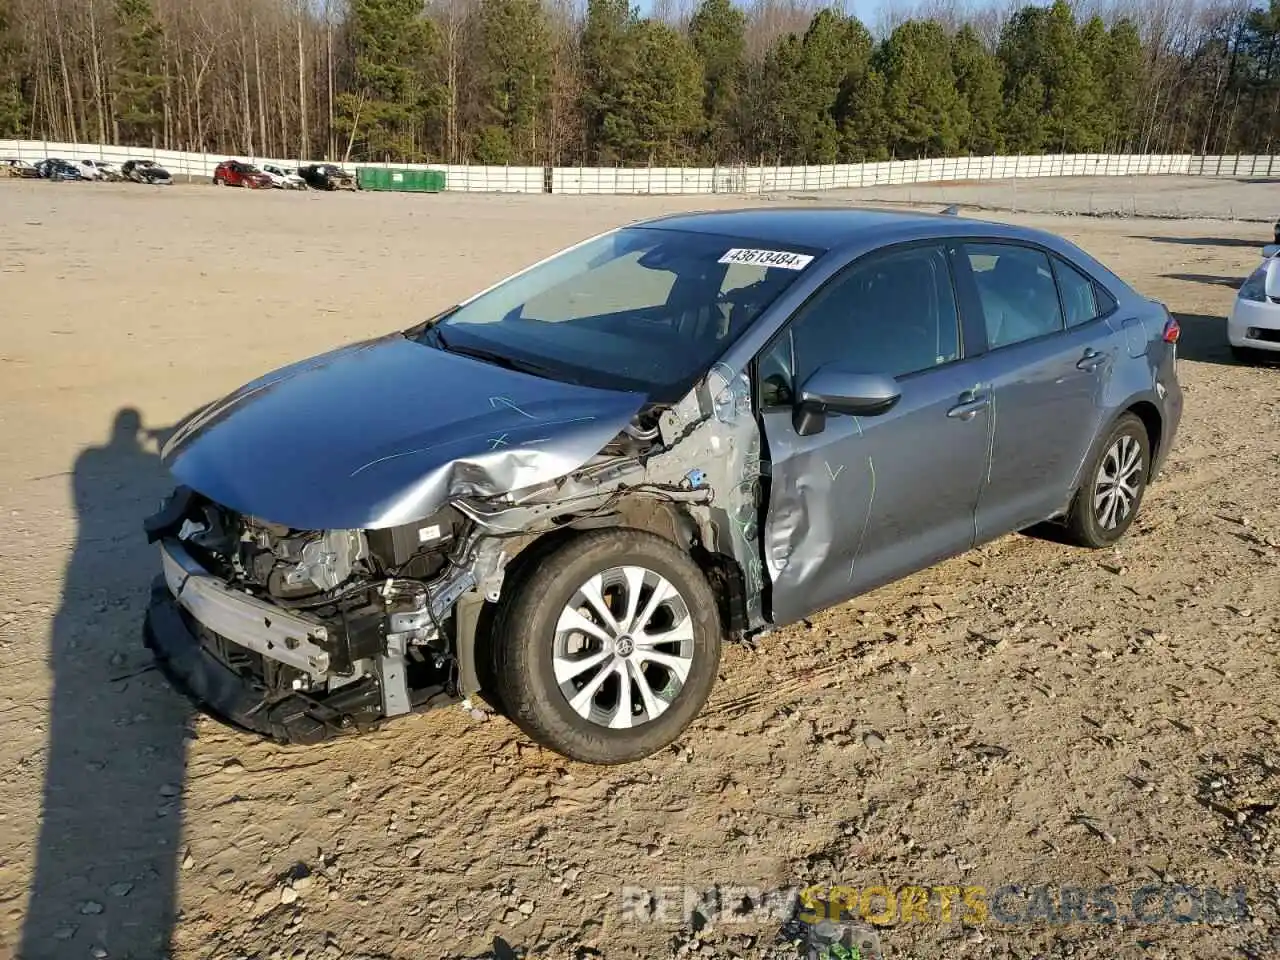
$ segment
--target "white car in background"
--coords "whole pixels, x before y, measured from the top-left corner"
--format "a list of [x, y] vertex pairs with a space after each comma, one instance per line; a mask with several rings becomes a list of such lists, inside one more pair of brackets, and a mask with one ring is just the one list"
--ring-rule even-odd
[[1269, 245], [1263, 248], [1263, 261], [1242, 284], [1228, 319], [1228, 340], [1233, 354], [1239, 359], [1249, 359], [1261, 352], [1273, 353], [1280, 359], [1280, 245]]
[[120, 180], [122, 176], [114, 164], [94, 159], [82, 159], [74, 162], [84, 179], [109, 181]]
[[274, 164], [262, 164], [260, 168], [271, 180], [271, 185], [276, 188], [287, 189], [307, 189], [306, 181], [293, 170]]

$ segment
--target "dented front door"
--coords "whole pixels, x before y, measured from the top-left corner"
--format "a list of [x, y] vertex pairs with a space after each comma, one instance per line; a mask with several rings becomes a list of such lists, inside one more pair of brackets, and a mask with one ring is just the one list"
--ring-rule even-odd
[[796, 434], [790, 410], [769, 411], [763, 417], [770, 461], [770, 496], [764, 531], [764, 562], [772, 584], [772, 620], [788, 623], [970, 548], [973, 544], [975, 507], [986, 475], [991, 408], [982, 406], [983, 384], [972, 382], [972, 364], [960, 363], [903, 379], [901, 399], [893, 409], [877, 417], [830, 417], [823, 433], [807, 437]]
[[[763, 560], [771, 582], [770, 612], [775, 623], [789, 622], [972, 546], [977, 498], [986, 477], [991, 434], [991, 386], [980, 381], [980, 361], [962, 359], [960, 323], [947, 252], [937, 243], [890, 247], [856, 261], [804, 305], [757, 361], [760, 409], [769, 466], [769, 497], [763, 532]], [[895, 377], [901, 397], [891, 409], [876, 416], [828, 416], [822, 430], [804, 437], [796, 429], [792, 406], [809, 375], [829, 363], [848, 371]]]

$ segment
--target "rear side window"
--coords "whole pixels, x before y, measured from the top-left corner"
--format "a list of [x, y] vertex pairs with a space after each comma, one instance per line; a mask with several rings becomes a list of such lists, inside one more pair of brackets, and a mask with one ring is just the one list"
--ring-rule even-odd
[[1061, 259], [1055, 259], [1055, 266], [1058, 282], [1066, 317], [1066, 324], [1069, 328], [1085, 324], [1098, 317], [1102, 312], [1098, 307], [1095, 285], [1092, 280]]
[[1063, 317], [1050, 261], [1045, 253], [1028, 247], [998, 243], [965, 244], [965, 248], [982, 305], [989, 348], [995, 349], [1063, 330]]
[[1105, 316], [1118, 308], [1118, 302], [1112, 294], [1104, 288], [1095, 284], [1095, 295], [1099, 312], [1099, 316]]

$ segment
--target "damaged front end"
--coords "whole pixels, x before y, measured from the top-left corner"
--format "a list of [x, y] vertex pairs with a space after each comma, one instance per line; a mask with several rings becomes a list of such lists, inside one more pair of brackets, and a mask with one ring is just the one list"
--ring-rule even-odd
[[442, 620], [457, 597], [474, 585], [470, 576], [449, 566], [446, 550], [452, 539], [450, 520], [461, 516], [447, 512], [430, 526], [438, 534], [409, 555], [395, 542], [398, 531], [301, 531], [240, 515], [182, 486], [146, 525], [149, 540], [159, 543], [164, 573], [154, 590], [145, 639], [175, 684], [224, 719], [283, 741], [312, 742], [447, 698], [451, 666]]
[[[367, 525], [315, 530], [279, 522], [313, 520], [324, 511], [299, 508], [297, 515], [260, 519], [238, 480], [190, 466], [209, 462], [192, 454], [202, 431], [234, 446], [238, 407], [289, 393], [288, 380], [263, 381], [221, 407], [205, 410], [165, 454], [179, 482], [186, 481], [146, 524], [148, 539], [159, 546], [163, 567], [146, 620], [146, 640], [170, 680], [206, 710], [235, 725], [285, 742], [308, 743], [367, 729], [384, 719], [456, 701], [481, 692], [485, 613], [510, 596], [513, 562], [540, 541], [602, 526], [640, 527], [670, 538], [696, 558], [721, 601], [721, 622], [737, 633], [762, 626], [762, 581], [758, 542], [760, 446], [746, 375], [717, 366], [679, 403], [613, 419], [611, 441], [589, 440], [592, 417], [567, 418], [526, 401], [507, 372], [485, 367], [491, 380], [472, 401], [497, 420], [474, 435], [475, 453], [457, 450], [470, 436], [407, 449], [403, 455], [362, 456], [330, 471], [365, 482], [376, 469], [393, 479], [359, 505], [348, 496], [332, 515], [346, 521], [366, 515]], [[304, 508], [303, 484], [320, 482], [313, 476], [290, 480], [283, 459], [258, 502], [284, 504], [277, 495], [292, 483]], [[436, 353], [443, 378], [457, 358]], [[438, 446], [457, 456], [433, 456]]]

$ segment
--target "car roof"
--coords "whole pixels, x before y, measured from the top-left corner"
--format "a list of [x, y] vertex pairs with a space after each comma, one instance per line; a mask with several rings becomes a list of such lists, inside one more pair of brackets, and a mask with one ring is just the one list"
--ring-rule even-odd
[[634, 226], [705, 233], [829, 251], [855, 246], [865, 246], [870, 241], [893, 242], [951, 236], [975, 235], [1043, 240], [1047, 235], [1034, 229], [925, 211], [821, 206], [787, 207], [783, 206], [676, 214], [638, 222]]

